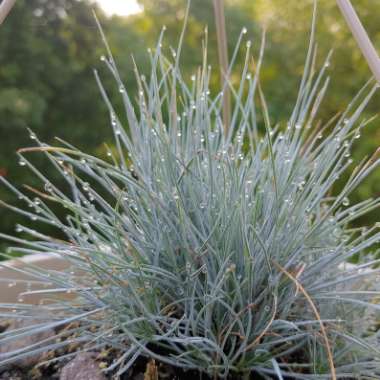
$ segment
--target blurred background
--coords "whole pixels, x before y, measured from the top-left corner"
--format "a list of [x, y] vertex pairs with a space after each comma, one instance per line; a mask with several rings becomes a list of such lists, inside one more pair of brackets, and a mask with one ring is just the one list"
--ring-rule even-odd
[[[20, 166], [15, 152], [18, 148], [33, 145], [26, 128], [31, 128], [43, 142], [52, 143], [57, 135], [84, 151], [100, 156], [106, 156], [104, 142], [113, 145], [107, 110], [100, 96], [92, 70], [97, 68], [116, 105], [120, 104], [119, 93], [100, 58], [105, 52], [92, 14], [94, 8], [103, 26], [128, 91], [133, 96], [136, 92], [132, 61], [132, 55], [143, 74], [148, 72], [147, 48], [154, 46], [163, 25], [167, 27], [164, 49], [177, 45], [186, 6], [186, 0], [17, 0], [16, 5], [0, 29], [0, 174], [19, 186], [26, 183], [41, 187], [32, 174]], [[247, 39], [251, 39], [256, 54], [259, 47], [262, 28], [267, 28], [266, 54], [261, 76], [262, 84], [268, 100], [272, 121], [286, 123], [295, 100], [308, 43], [313, 0], [225, 0], [226, 21], [230, 54], [242, 28], [248, 28]], [[329, 70], [332, 79], [329, 92], [322, 105], [321, 119], [325, 121], [347, 105], [371, 74], [334, 1], [319, 0], [317, 29], [318, 61], [322, 62], [330, 49], [335, 49]], [[206, 24], [209, 31], [209, 61], [214, 68], [218, 67], [212, 0], [192, 0], [189, 20], [181, 62], [185, 77], [193, 74], [201, 59], [201, 42]], [[354, 4], [376, 47], [380, 50], [380, 0], [355, 0]], [[363, 130], [361, 139], [357, 140], [353, 153], [356, 162], [375, 151], [380, 141], [380, 121], [376, 119]], [[355, 201], [380, 195], [380, 171], [378, 170], [356, 191], [350, 200]], [[0, 232], [13, 234], [16, 223], [28, 221], [0, 207]], [[377, 93], [362, 117], [372, 117], [380, 111], [380, 97]], [[42, 155], [33, 155], [33, 161], [41, 170], [50, 172], [53, 179], [55, 174], [47, 164]], [[12, 203], [18, 202], [4, 187], [0, 187], [0, 199]], [[379, 220], [378, 214], [374, 213], [358, 223], [368, 225]], [[219, 82], [216, 68], [212, 84], [216, 90]], [[238, 60], [238, 67], [243, 59], [243, 53]], [[0, 250], [5, 243], [0, 241]]]

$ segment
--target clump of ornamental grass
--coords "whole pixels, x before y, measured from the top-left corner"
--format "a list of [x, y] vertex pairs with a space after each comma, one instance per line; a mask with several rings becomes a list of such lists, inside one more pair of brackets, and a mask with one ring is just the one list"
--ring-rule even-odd
[[[21, 303], [1, 304], [1, 315], [42, 321], [24, 329], [0, 333], [0, 345], [54, 327], [66, 326], [66, 340], [46, 339], [41, 346], [26, 347], [0, 356], [2, 365], [35, 353], [79, 342], [82, 351], [112, 347], [123, 353], [105, 371], [118, 374], [125, 373], [139, 357], [151, 358], [185, 370], [195, 369], [214, 377], [245, 376], [252, 372], [263, 377], [302, 379], [378, 378], [380, 369], [378, 334], [368, 332], [378, 309], [376, 245], [380, 239], [379, 227], [353, 228], [351, 222], [379, 206], [379, 199], [369, 199], [357, 204], [349, 204], [349, 195], [380, 162], [376, 155], [354, 166], [349, 152], [368, 121], [359, 117], [378, 87], [370, 80], [343, 112], [324, 123], [317, 123], [317, 112], [328, 86], [329, 55], [320, 70], [316, 70], [316, 51], [312, 38], [294, 109], [286, 125], [273, 125], [259, 81], [264, 42], [257, 60], [251, 60], [251, 42], [246, 42], [245, 62], [238, 85], [228, 82], [236, 57], [244, 44], [245, 27], [240, 36], [225, 82], [217, 95], [209, 91], [211, 72], [204, 43], [203, 63], [191, 78], [184, 78], [179, 67], [181, 46], [168, 57], [162, 53], [163, 31], [155, 50], [148, 52], [152, 71], [145, 77], [135, 69], [138, 94], [129, 94], [122, 82], [110, 50], [101, 58], [115, 78], [124, 102], [127, 125], [125, 129], [97, 74], [96, 78], [108, 109], [116, 147], [109, 151], [105, 160], [91, 156], [62, 141], [59, 146], [47, 146], [31, 133], [35, 147], [19, 150], [20, 164], [31, 169], [41, 181], [41, 189], [19, 189], [0, 178], [26, 205], [24, 209], [11, 208], [33, 220], [54, 226], [67, 238], [59, 240], [22, 225], [16, 226], [21, 235], [2, 237], [14, 242], [10, 250], [28, 254], [41, 253], [58, 255], [70, 265], [67, 271], [59, 272], [30, 265], [14, 269], [32, 276], [39, 287], [20, 295], [37, 294], [46, 299], [37, 306]], [[34, 151], [43, 152], [66, 182], [66, 188], [58, 187], [34, 166], [28, 157]], [[230, 91], [233, 105], [230, 120], [223, 120], [223, 93]], [[331, 191], [338, 178], [348, 170], [351, 174], [343, 188], [335, 195]], [[359, 266], [345, 265], [350, 258], [369, 251]], [[61, 219], [54, 211], [57, 205], [63, 207], [67, 216]]]

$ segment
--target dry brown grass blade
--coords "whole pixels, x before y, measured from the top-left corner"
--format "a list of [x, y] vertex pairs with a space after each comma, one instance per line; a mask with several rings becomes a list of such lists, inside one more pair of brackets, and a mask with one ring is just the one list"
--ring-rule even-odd
[[47, 199], [51, 201], [56, 201], [56, 199], [48, 194], [43, 192], [28, 185], [24, 184], [23, 187], [31, 192], [36, 195], [40, 196], [42, 198]]
[[306, 150], [314, 139], [315, 139], [318, 134], [322, 134], [330, 127], [331, 127], [341, 114], [341, 112], [337, 112], [326, 124], [322, 125], [320, 121], [316, 126], [316, 127], [313, 132], [309, 135], [303, 144], [302, 148], [301, 149], [300, 154], [303, 155]]
[[307, 292], [297, 278], [295, 277], [289, 272], [277, 263], [272, 260], [273, 264], [284, 274], [296, 285], [296, 289], [300, 291], [304, 295], [308, 302], [319, 323], [321, 330], [322, 335], [325, 342], [326, 349], [331, 372], [332, 380], [337, 380], [335, 367], [333, 357], [330, 344], [328, 338], [325, 327], [322, 321], [318, 310], [313, 301]]
[[22, 148], [17, 150], [18, 153], [37, 152], [54, 152], [73, 153], [78, 153], [73, 150], [65, 148], [57, 147], [53, 147], [49, 146], [43, 147], [39, 146], [37, 147], [30, 147]]
[[144, 375], [144, 380], [158, 380], [158, 369], [154, 358], [147, 363], [146, 369]]
[[275, 295], [274, 300], [274, 310], [270, 319], [267, 325], [256, 339], [245, 348], [244, 352], [246, 352], [254, 348], [260, 341], [263, 337], [268, 331], [274, 320], [277, 310], [277, 298]]

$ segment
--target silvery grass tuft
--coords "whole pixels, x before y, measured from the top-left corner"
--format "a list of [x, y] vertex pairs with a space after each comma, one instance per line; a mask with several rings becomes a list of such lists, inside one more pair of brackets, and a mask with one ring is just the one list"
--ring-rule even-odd
[[[379, 335], [369, 329], [379, 309], [376, 283], [379, 273], [376, 246], [380, 239], [378, 225], [368, 228], [350, 228], [350, 222], [379, 206], [379, 199], [369, 199], [358, 204], [349, 204], [349, 195], [380, 162], [376, 155], [354, 167], [349, 151], [368, 121], [361, 119], [360, 114], [377, 89], [370, 80], [343, 112], [321, 126], [316, 121], [316, 116], [329, 82], [326, 72], [330, 56], [318, 72], [315, 67], [316, 51], [312, 36], [296, 103], [287, 125], [273, 125], [259, 81], [264, 41], [258, 59], [251, 65], [251, 42], [245, 42], [244, 27], [233, 55], [230, 72], [242, 46], [246, 56], [237, 87], [227, 81], [216, 95], [208, 90], [211, 73], [204, 44], [202, 65], [190, 79], [182, 76], [179, 63], [183, 31], [178, 48], [167, 58], [162, 51], [164, 29], [155, 49], [149, 53], [152, 71], [145, 77], [135, 70], [139, 93], [130, 95], [123, 85], [110, 50], [101, 58], [115, 78], [125, 105], [127, 128], [123, 127], [96, 73], [96, 79], [108, 108], [116, 147], [104, 160], [85, 154], [62, 140], [59, 147], [44, 145], [31, 133], [35, 147], [20, 150], [20, 164], [30, 168], [41, 180], [41, 189], [19, 190], [1, 177], [2, 182], [25, 202], [26, 208], [14, 210], [34, 220], [54, 226], [67, 237], [61, 241], [19, 224], [16, 236], [0, 235], [14, 243], [9, 250], [25, 253], [55, 253], [71, 264], [65, 273], [29, 266], [19, 270], [36, 278], [27, 294], [38, 294], [47, 301], [36, 307], [22, 302], [1, 305], [1, 316], [41, 320], [33, 326], [0, 334], [0, 345], [51, 327], [69, 326], [57, 332], [57, 337], [68, 336], [67, 340], [47, 339], [42, 346], [32, 346], [2, 355], [0, 364], [4, 365], [19, 358], [79, 341], [83, 351], [112, 346], [122, 353], [106, 371], [122, 375], [140, 356], [153, 358], [183, 369], [196, 369], [211, 376], [224, 378], [231, 374], [246, 375], [253, 371], [265, 378], [292, 379], [378, 378], [380, 371]], [[34, 166], [27, 157], [35, 151], [43, 152], [67, 183], [67, 189], [59, 188]], [[231, 91], [233, 107], [227, 135], [223, 133], [222, 99], [224, 91]], [[333, 196], [330, 191], [338, 178], [348, 170], [351, 175], [342, 190]], [[358, 266], [346, 265], [347, 260], [373, 247]], [[66, 210], [67, 218], [59, 218], [51, 208], [58, 204]], [[59, 298], [64, 293], [71, 293], [71, 297]]]

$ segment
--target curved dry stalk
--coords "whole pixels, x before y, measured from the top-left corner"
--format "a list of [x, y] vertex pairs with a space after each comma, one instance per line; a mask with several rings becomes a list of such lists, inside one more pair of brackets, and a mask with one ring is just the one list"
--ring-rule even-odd
[[281, 266], [276, 262], [272, 260], [273, 264], [284, 274], [291, 280], [293, 281], [296, 286], [297, 290], [301, 292], [304, 295], [313, 311], [319, 323], [324, 340], [326, 345], [326, 349], [331, 372], [332, 380], [337, 380], [336, 372], [331, 349], [325, 327], [322, 321], [318, 310], [313, 301], [305, 289], [296, 277], [295, 277], [289, 272]]

